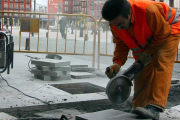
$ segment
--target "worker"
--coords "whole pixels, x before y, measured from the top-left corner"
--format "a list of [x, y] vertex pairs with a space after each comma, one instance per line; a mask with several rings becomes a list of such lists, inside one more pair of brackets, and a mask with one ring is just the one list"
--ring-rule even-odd
[[172, 75], [174, 62], [179, 42], [180, 34], [180, 28], [179, 13], [174, 9], [163, 2], [159, 2], [147, 0], [107, 0], [104, 5], [102, 9], [102, 16], [105, 20], [109, 21], [109, 25], [111, 29], [113, 36], [113, 41], [116, 45], [114, 50], [113, 63], [110, 67], [110, 71], [106, 71], [105, 73], [110, 79], [114, 77], [119, 71], [122, 65], [124, 65], [127, 60], [129, 50], [131, 50], [136, 63], [137, 62], [141, 62], [144, 67], [140, 74], [134, 79], [134, 94], [132, 102], [132, 112], [140, 116], [153, 119], [159, 119], [159, 113], [164, 111], [166, 104], [171, 82]]

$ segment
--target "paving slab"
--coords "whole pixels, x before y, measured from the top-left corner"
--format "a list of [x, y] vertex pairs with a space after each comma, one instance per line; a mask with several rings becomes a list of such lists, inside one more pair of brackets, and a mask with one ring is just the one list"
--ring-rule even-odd
[[12, 120], [17, 119], [17, 118], [6, 113], [2, 112], [0, 112], [0, 120]]
[[[97, 111], [99, 112], [88, 113], [80, 115], [78, 115], [76, 116], [76, 120], [139, 120], [140, 118], [139, 116], [125, 112], [117, 110], [111, 109], [107, 109], [109, 110]], [[152, 120], [150, 119], [140, 119], [143, 120]]]
[[71, 71], [71, 67], [69, 66], [53, 67], [45, 66], [36, 65], [36, 68], [43, 71]]
[[66, 66], [70, 65], [70, 61], [61, 60], [49, 59], [32, 59], [31, 62], [31, 64], [43, 66], [56, 67]]
[[72, 78], [77, 79], [91, 78], [94, 78], [95, 76], [96, 75], [91, 73], [85, 72], [72, 72], [68, 73], [70, 74]]
[[36, 69], [32, 69], [32, 71], [31, 71], [33, 74], [44, 75], [55, 77], [60, 77], [61, 76], [68, 75], [69, 71], [44, 71]]
[[78, 67], [88, 67], [88, 65], [71, 65], [70, 64], [71, 68]]
[[95, 71], [95, 68], [93, 67], [72, 67], [71, 70], [73, 72], [91, 72]]
[[34, 76], [42, 80], [46, 81], [50, 81], [54, 80], [52, 81], [63, 80], [71, 80], [71, 76], [69, 75], [62, 75], [58, 77], [47, 76], [47, 75], [34, 74]]
[[178, 79], [176, 79], [172, 78], [171, 83], [172, 84], [176, 84], [180, 82], [180, 80]]
[[68, 118], [70, 118], [70, 120], [75, 120], [76, 115], [78, 115], [82, 114], [82, 113], [74, 109], [55, 109], [57, 110], [52, 110], [43, 112], [37, 113], [34, 115], [39, 116], [45, 118], [52, 118], [50, 119], [55, 118], [57, 118], [55, 119], [61, 118], [62, 115], [64, 115]]

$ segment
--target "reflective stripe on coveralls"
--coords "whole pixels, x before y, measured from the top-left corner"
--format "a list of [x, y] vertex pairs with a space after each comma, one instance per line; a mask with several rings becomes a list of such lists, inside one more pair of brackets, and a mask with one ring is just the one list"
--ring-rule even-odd
[[[179, 20], [179, 14], [177, 10], [175, 9], [173, 9], [169, 6], [165, 6], [164, 3], [161, 3], [163, 7], [166, 17], [166, 21], [169, 23], [170, 23], [170, 25], [177, 23]], [[166, 12], [167, 10], [168, 8], [168, 12]]]

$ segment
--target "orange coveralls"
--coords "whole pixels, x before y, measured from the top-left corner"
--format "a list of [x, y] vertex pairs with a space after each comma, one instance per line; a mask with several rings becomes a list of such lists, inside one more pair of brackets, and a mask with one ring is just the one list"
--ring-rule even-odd
[[[151, 44], [148, 44], [145, 50], [145, 52], [149, 54], [153, 54], [152, 60], [150, 64], [144, 68], [138, 76], [134, 81], [134, 92], [135, 92], [132, 103], [133, 103], [133, 108], [140, 107], [144, 107], [148, 104], [154, 105], [155, 106], [163, 110], [165, 108], [169, 91], [171, 82], [173, 66], [179, 42], [180, 34], [170, 34], [172, 33], [169, 23], [161, 19], [165, 19], [164, 17], [164, 13], [163, 8], [161, 4], [149, 4], [146, 10], [146, 17], [147, 23], [149, 27], [152, 32], [154, 37], [151, 41]], [[128, 46], [123, 42], [118, 35], [112, 28], [110, 25], [113, 36], [113, 41], [116, 45], [114, 53], [113, 61], [114, 63], [118, 63], [120, 66], [125, 64], [129, 50]], [[132, 23], [128, 30], [129, 35], [134, 39], [135, 39], [134, 30], [134, 18], [132, 13], [131, 23]], [[154, 9], [158, 9], [155, 11], [154, 13]], [[143, 89], [143, 86], [147, 86], [145, 87]], [[180, 29], [179, 28], [179, 33], [180, 33]]]

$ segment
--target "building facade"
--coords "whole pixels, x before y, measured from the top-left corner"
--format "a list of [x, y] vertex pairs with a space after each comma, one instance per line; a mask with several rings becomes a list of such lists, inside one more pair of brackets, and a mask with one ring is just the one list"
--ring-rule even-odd
[[[1, 11], [7, 11], [12, 12], [10, 11], [14, 12], [12, 11], [17, 12], [30, 12], [31, 10], [31, 0], [1, 0]], [[12, 25], [11, 24], [11, 20], [12, 14], [5, 13], [4, 15], [4, 19], [3, 17], [4, 24]], [[13, 25], [19, 25], [20, 15], [18, 14], [14, 14], [13, 17], [13, 22], [12, 20]], [[29, 14], [23, 14], [22, 17], [30, 17]]]
[[105, 0], [50, 0], [48, 2], [48, 12], [51, 13], [57, 13], [58, 9], [58, 2], [60, 1], [62, 6], [61, 12], [65, 14], [81, 14], [79, 13], [87, 14], [92, 16], [96, 19], [100, 19], [101, 17], [101, 10], [105, 2]]

